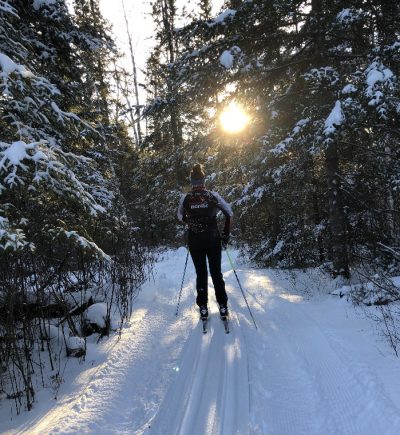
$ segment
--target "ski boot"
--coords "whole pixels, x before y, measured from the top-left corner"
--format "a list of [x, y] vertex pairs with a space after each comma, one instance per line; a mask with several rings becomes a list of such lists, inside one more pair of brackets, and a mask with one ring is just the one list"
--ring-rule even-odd
[[200, 314], [201, 320], [207, 320], [208, 318], [208, 310], [207, 306], [200, 306]]
[[228, 309], [226, 305], [221, 304], [219, 307], [219, 311], [221, 319], [224, 320], [229, 316], [229, 314]]

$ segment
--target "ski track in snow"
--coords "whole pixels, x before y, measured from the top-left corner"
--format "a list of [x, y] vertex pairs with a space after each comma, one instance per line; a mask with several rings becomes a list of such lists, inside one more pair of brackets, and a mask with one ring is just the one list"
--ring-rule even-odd
[[[325, 295], [308, 301], [292, 287], [287, 275], [269, 270], [238, 268], [238, 274], [258, 324], [256, 332], [233, 274], [224, 258], [223, 267], [231, 309], [230, 334], [226, 334], [218, 313], [210, 280], [210, 317], [207, 334], [203, 334], [194, 300], [195, 276], [193, 266], [188, 266], [178, 320], [174, 315], [186, 251], [181, 249], [168, 255], [157, 265], [156, 282], [145, 287], [149, 295], [138, 300], [131, 323], [123, 329], [120, 341], [115, 336], [101, 346], [108, 357], [92, 368], [82, 370], [80, 377], [46, 412], [29, 413], [23, 422], [3, 432], [9, 434], [80, 434], [215, 435], [255, 434], [278, 435], [396, 435], [400, 433], [400, 394], [397, 387], [400, 371], [398, 360], [390, 354], [387, 345], [381, 344], [385, 354], [377, 349], [377, 337], [373, 335], [370, 323], [350, 309], [347, 302]], [[301, 284], [298, 278], [295, 284], [298, 288]]]
[[[255, 402], [264, 401], [264, 406], [252, 414], [252, 432], [259, 434], [325, 434], [394, 435], [400, 433], [400, 407], [389, 398], [382, 384], [374, 373], [380, 372], [378, 367], [371, 368], [368, 362], [362, 362], [352, 353], [346, 353], [337, 330], [326, 332], [324, 323], [311, 316], [301, 298], [272, 288], [269, 300], [260, 302], [263, 291], [255, 292], [250, 299], [269, 315], [260, 317], [263, 321], [260, 328], [260, 339], [261, 349], [253, 343], [252, 350], [255, 356], [251, 359], [255, 367], [253, 371], [258, 373], [256, 379], [264, 377], [264, 381], [254, 388]], [[353, 346], [358, 349], [357, 342]], [[316, 317], [322, 316], [318, 312]]]
[[217, 310], [212, 309], [208, 323], [208, 332], [203, 335], [200, 321], [193, 332], [183, 352], [178, 379], [171, 386], [162, 404], [159, 412], [146, 433], [163, 434], [196, 434], [248, 434], [249, 408], [249, 387], [247, 354], [237, 319], [234, 316], [230, 322], [231, 334], [226, 334], [222, 322], [218, 317]]

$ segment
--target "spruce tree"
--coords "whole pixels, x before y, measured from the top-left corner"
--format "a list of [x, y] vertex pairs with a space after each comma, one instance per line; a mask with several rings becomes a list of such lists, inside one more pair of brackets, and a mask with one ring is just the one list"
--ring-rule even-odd
[[[240, 212], [241, 236], [248, 241], [253, 257], [263, 262], [288, 266], [314, 264], [331, 261], [333, 274], [349, 275], [349, 262], [355, 261], [362, 250], [373, 252], [379, 239], [388, 241], [387, 234], [393, 234], [397, 194], [388, 180], [397, 170], [396, 151], [386, 145], [396, 141], [395, 126], [398, 121], [398, 33], [395, 29], [398, 22], [398, 7], [384, 2], [377, 6], [356, 1], [350, 8], [344, 1], [314, 0], [307, 9], [303, 2], [228, 2], [224, 11], [212, 20], [195, 20], [179, 32], [182, 50], [174, 65], [179, 74], [177, 81], [182, 104], [190, 111], [197, 107], [206, 108], [217, 115], [226, 102], [235, 99], [243, 104], [252, 115], [252, 126], [235, 143], [245, 145], [240, 149], [226, 151], [226, 137], [220, 133], [217, 125], [203, 137], [212, 141], [210, 158], [221, 185], [228, 179], [223, 172], [230, 174], [228, 197], [236, 199]], [[391, 216], [389, 233], [379, 215], [384, 210]], [[387, 149], [379, 159], [379, 149]], [[372, 211], [374, 226], [370, 227]], [[367, 153], [356, 152], [366, 148]]]
[[[112, 109], [116, 107], [111, 96], [110, 74], [107, 63], [115, 54], [114, 45], [110, 36], [101, 28], [103, 21], [93, 1], [85, 22], [86, 5], [82, 4], [82, 15], [76, 18], [70, 14], [64, 1], [47, 2], [38, 0], [32, 3], [17, 0], [12, 3], [0, 2], [0, 106], [2, 114], [0, 123], [0, 331], [8, 337], [7, 341], [0, 340], [0, 356], [9, 377], [14, 380], [11, 386], [18, 410], [25, 404], [29, 410], [34, 399], [33, 366], [42, 364], [34, 359], [46, 327], [45, 317], [56, 317], [66, 334], [81, 335], [83, 316], [79, 320], [70, 313], [88, 306], [92, 288], [99, 287], [102, 299], [110, 305], [116, 300], [121, 312], [121, 321], [128, 318], [133, 297], [146, 272], [146, 257], [138, 239], [136, 226], [127, 214], [121, 178], [126, 174], [119, 170], [125, 156], [131, 156], [127, 128], [113, 116]], [[53, 369], [54, 355], [49, 347], [49, 359]], [[78, 291], [77, 298], [67, 296]]]

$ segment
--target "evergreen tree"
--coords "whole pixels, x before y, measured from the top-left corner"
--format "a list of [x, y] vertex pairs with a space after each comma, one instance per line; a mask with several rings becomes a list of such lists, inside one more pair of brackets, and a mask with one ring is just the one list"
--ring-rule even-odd
[[[117, 105], [111, 96], [110, 72], [107, 62], [112, 62], [116, 54], [112, 40], [107, 31], [96, 2], [80, 2], [81, 8], [76, 17], [71, 16], [64, 1], [36, 0], [32, 3], [17, 0], [12, 3], [0, 1], [0, 189], [0, 337], [7, 336], [7, 340], [0, 339], [0, 357], [9, 376], [18, 409], [23, 406], [22, 397], [30, 410], [34, 397], [32, 378], [35, 351], [40, 351], [39, 343], [46, 328], [45, 317], [57, 317], [59, 324], [68, 324], [67, 331], [74, 336], [82, 334], [83, 315], [78, 319], [71, 314], [88, 306], [93, 287], [102, 290], [94, 292], [110, 305], [116, 300], [123, 320], [129, 316], [133, 296], [146, 273], [146, 255], [139, 242], [136, 227], [127, 211], [121, 168], [124, 156], [131, 155], [127, 128], [115, 119], [112, 112]], [[49, 346], [49, 359], [53, 367], [53, 356]], [[80, 293], [71, 299], [70, 291]], [[75, 307], [78, 300], [83, 305]]]
[[[396, 142], [395, 126], [398, 121], [398, 33], [395, 29], [399, 19], [399, 7], [385, 2], [375, 5], [356, 2], [350, 7], [343, 1], [314, 0], [308, 8], [304, 2], [279, 1], [230, 2], [225, 10], [213, 20], [194, 21], [179, 32], [182, 50], [174, 65], [182, 105], [190, 111], [201, 107], [217, 115], [226, 102], [235, 99], [243, 104], [252, 116], [252, 124], [247, 133], [238, 138], [237, 143], [245, 143], [242, 149], [227, 151], [226, 140], [219, 132], [217, 123], [202, 137], [212, 140], [209, 157], [220, 185], [230, 176], [227, 193], [240, 207], [240, 225], [243, 239], [248, 241], [253, 257], [263, 262], [288, 266], [314, 264], [331, 260], [333, 274], [349, 275], [349, 262], [356, 260], [363, 250], [374, 251], [377, 241], [396, 242], [388, 236], [398, 224], [395, 209], [398, 198], [388, 179], [398, 173], [397, 152], [386, 145]], [[384, 211], [392, 218], [384, 222], [379, 215]], [[383, 229], [390, 221], [390, 231]]]

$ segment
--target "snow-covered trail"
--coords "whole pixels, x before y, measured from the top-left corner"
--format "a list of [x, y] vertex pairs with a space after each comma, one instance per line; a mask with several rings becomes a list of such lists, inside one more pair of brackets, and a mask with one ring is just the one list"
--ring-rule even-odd
[[[178, 319], [174, 317], [186, 251], [169, 252], [157, 265], [154, 282], [148, 282], [135, 305], [135, 311], [130, 325], [124, 328], [119, 342], [115, 337], [99, 345], [91, 345], [85, 366], [74, 365], [66, 373], [58, 402], [41, 400], [32, 412], [7, 424], [0, 422], [0, 433], [15, 434], [75, 434], [79, 433], [168, 435], [207, 434], [335, 435], [339, 434], [388, 435], [400, 434], [400, 362], [390, 352], [387, 343], [380, 341], [371, 324], [356, 312], [347, 301], [327, 295], [330, 281], [321, 281], [321, 276], [297, 272], [293, 275], [269, 270], [256, 270], [242, 265], [238, 267], [238, 273], [260, 329], [255, 330], [235, 278], [224, 257], [223, 266], [232, 314], [230, 334], [225, 334], [210, 284], [210, 317], [208, 334], [203, 334], [194, 302], [194, 267], [189, 263]], [[318, 295], [309, 300], [304, 296], [311, 287]]]
[[154, 420], [151, 424], [148, 433], [168, 434], [243, 434], [248, 433], [249, 409], [249, 384], [248, 361], [245, 345], [237, 320], [234, 315], [230, 323], [232, 331], [229, 335], [225, 333], [222, 322], [218, 318], [217, 309], [211, 309], [207, 335], [203, 335], [200, 322], [193, 330], [183, 351], [176, 381], [171, 385]]
[[263, 403], [263, 407], [257, 406], [252, 408], [253, 433], [268, 434], [333, 434], [400, 434], [400, 397], [390, 383], [399, 372], [399, 363], [394, 372], [378, 365], [388, 363], [378, 353], [371, 336], [365, 335], [357, 328], [366, 328], [365, 320], [356, 317], [354, 312], [338, 311], [338, 306], [343, 308], [343, 301], [327, 300], [316, 303], [306, 302], [298, 295], [290, 294], [275, 287], [266, 302], [262, 289], [254, 292], [253, 302], [269, 314], [260, 318], [260, 347], [252, 341], [251, 373], [257, 380], [263, 378], [263, 382], [254, 384], [254, 401]]

